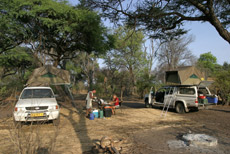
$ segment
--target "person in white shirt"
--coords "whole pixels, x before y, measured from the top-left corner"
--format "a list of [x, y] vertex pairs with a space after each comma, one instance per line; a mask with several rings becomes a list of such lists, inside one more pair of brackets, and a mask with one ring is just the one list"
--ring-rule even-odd
[[95, 99], [94, 93], [95, 95], [96, 91], [94, 88], [93, 90], [88, 92], [86, 99], [86, 118], [88, 116], [92, 109], [92, 103], [94, 97]]

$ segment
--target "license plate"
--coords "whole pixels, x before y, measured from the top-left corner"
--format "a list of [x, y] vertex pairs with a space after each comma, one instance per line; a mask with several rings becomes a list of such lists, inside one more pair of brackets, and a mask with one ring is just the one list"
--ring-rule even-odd
[[31, 113], [30, 116], [33, 117], [37, 117], [44, 116], [44, 113]]

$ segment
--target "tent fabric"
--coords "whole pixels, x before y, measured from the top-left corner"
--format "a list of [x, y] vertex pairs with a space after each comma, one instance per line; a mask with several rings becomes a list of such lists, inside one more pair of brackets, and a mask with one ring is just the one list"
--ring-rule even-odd
[[41, 86], [58, 85], [69, 85], [70, 83], [70, 75], [68, 71], [61, 69], [48, 65], [41, 67], [34, 70], [27, 83], [27, 86]]
[[185, 67], [180, 67], [177, 69], [170, 71], [166, 71], [166, 83], [169, 84], [173, 84], [190, 85], [198, 85], [202, 80], [203, 77], [204, 79], [204, 73], [197, 69], [196, 67], [192, 66], [183, 66]]

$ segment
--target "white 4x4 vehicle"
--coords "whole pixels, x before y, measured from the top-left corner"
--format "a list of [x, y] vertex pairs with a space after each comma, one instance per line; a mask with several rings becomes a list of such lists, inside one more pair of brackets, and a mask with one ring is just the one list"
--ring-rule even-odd
[[51, 88], [49, 87], [26, 87], [28, 88], [24, 88], [18, 100], [14, 109], [13, 115], [14, 117], [14, 122], [18, 125], [16, 126], [21, 126], [21, 122], [34, 121], [45, 121], [52, 120], [54, 125], [58, 125], [59, 123], [59, 105], [58, 105], [53, 92]]
[[198, 96], [201, 94], [205, 96], [210, 96], [211, 94], [208, 88], [206, 87], [200, 87], [188, 85], [179, 85], [177, 86], [166, 86], [161, 88], [155, 93], [154, 93], [150, 91], [150, 93], [145, 95], [145, 107], [158, 106], [162, 107], [166, 106], [167, 107], [175, 109], [177, 113], [179, 113], [190, 112], [188, 111], [192, 109], [194, 110], [198, 110], [198, 106], [202, 106], [203, 108], [204, 104], [199, 104], [198, 101]]

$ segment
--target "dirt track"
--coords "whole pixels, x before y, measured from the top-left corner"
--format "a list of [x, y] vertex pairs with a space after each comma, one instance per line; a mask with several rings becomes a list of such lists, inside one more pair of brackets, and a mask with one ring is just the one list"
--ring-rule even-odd
[[[83, 108], [85, 101], [78, 98], [75, 102], [77, 109], [73, 107], [71, 103], [61, 103], [61, 121], [58, 128], [54, 127], [51, 123], [30, 125], [24, 125], [22, 128], [22, 136], [34, 136], [34, 138], [30, 140], [32, 144], [39, 146], [40, 153], [46, 153], [51, 150], [54, 153], [91, 153], [91, 148], [104, 136], [111, 136], [112, 138], [123, 139], [123, 149], [122, 153], [150, 154], [155, 153], [199, 153], [205, 153], [200, 151], [194, 151], [194, 149], [170, 149], [167, 143], [170, 140], [175, 140], [179, 139], [181, 135], [191, 132], [194, 133], [202, 133], [216, 137], [218, 140], [218, 146], [208, 151], [207, 153], [229, 153], [230, 149], [230, 125], [229, 121], [230, 117], [230, 107], [215, 106], [208, 110], [202, 110], [198, 112], [193, 112], [182, 115], [177, 114], [172, 111], [169, 112], [165, 118], [161, 117], [161, 109], [145, 108], [142, 100], [135, 99], [125, 100], [121, 109], [118, 109], [116, 114], [110, 118], [90, 120], [85, 118], [85, 112]], [[2, 108], [5, 112], [1, 112], [0, 135], [1, 135], [0, 142], [0, 153], [15, 153], [18, 149], [13, 145], [13, 141], [22, 141], [23, 146], [27, 145], [29, 140], [22, 137], [19, 139], [15, 137], [15, 130], [12, 126], [12, 118], [9, 116], [12, 110], [12, 105], [9, 105]]]

